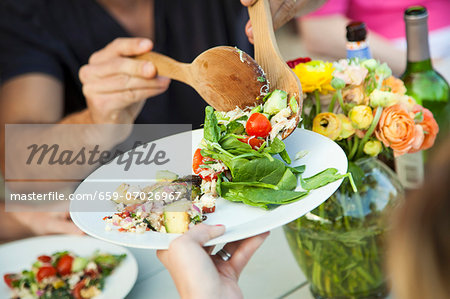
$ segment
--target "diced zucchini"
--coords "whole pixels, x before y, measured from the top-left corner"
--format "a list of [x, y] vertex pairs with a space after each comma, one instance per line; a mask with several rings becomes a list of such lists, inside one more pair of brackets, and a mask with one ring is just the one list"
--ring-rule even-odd
[[183, 233], [187, 231], [190, 220], [187, 212], [173, 212], [165, 211], [164, 214], [164, 222], [167, 233]]
[[73, 260], [72, 267], [72, 272], [78, 272], [83, 270], [87, 265], [89, 261], [88, 260], [88, 259], [81, 257], [77, 257]]
[[167, 233], [183, 233], [187, 231], [190, 222], [190, 218], [187, 212], [189, 208], [192, 203], [186, 200], [181, 200], [168, 205], [164, 208], [164, 223]]
[[274, 90], [271, 94], [267, 99], [266, 103], [264, 105], [264, 113], [267, 113], [271, 115], [275, 115], [276, 114], [280, 111], [285, 108], [287, 108], [287, 94], [285, 91], [279, 90]]
[[299, 109], [298, 103], [294, 95], [290, 98], [289, 105], [291, 109], [293, 114], [297, 114]]

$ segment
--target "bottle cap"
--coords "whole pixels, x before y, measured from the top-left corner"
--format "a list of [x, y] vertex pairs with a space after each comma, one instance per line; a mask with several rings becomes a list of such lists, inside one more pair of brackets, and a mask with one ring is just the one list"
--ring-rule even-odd
[[351, 42], [363, 41], [366, 39], [367, 31], [366, 26], [364, 22], [356, 21], [355, 22], [351, 22], [346, 26], [347, 32], [346, 36], [348, 41]]

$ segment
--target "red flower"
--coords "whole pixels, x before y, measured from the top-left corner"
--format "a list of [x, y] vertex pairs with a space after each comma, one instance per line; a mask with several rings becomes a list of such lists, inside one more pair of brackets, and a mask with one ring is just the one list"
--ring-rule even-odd
[[291, 69], [292, 69], [297, 65], [301, 63], [306, 63], [311, 61], [311, 58], [307, 57], [302, 57], [292, 60], [290, 60], [286, 62]]

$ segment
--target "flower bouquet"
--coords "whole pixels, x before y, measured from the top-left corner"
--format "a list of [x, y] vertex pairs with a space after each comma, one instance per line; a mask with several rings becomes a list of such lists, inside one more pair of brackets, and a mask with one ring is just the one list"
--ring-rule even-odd
[[296, 259], [311, 284], [311, 291], [318, 298], [375, 298], [385, 296], [387, 292], [383, 267], [384, 234], [387, 228], [386, 217], [398, 198], [402, 196], [403, 190], [395, 174], [386, 165], [376, 158], [381, 155], [389, 158], [430, 148], [433, 144], [439, 128], [430, 111], [417, 104], [413, 98], [405, 94], [406, 90], [402, 81], [393, 77], [388, 66], [373, 59], [365, 60], [342, 60], [332, 63], [304, 59], [290, 62], [290, 66], [300, 79], [306, 97], [303, 114], [303, 126], [327, 137], [338, 143], [346, 153], [349, 161], [349, 170], [352, 174], [358, 191], [354, 192], [349, 183], [345, 181], [331, 198], [310, 213], [285, 226], [286, 237]]

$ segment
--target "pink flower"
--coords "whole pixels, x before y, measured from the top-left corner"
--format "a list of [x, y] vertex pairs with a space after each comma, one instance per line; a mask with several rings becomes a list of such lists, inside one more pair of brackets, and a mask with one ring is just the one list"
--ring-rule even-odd
[[368, 70], [364, 67], [356, 64], [350, 63], [347, 59], [342, 59], [335, 63], [334, 62], [335, 71], [332, 75], [336, 78], [342, 79], [346, 84], [354, 85], [357, 86], [362, 84], [364, 80], [368, 73]]

